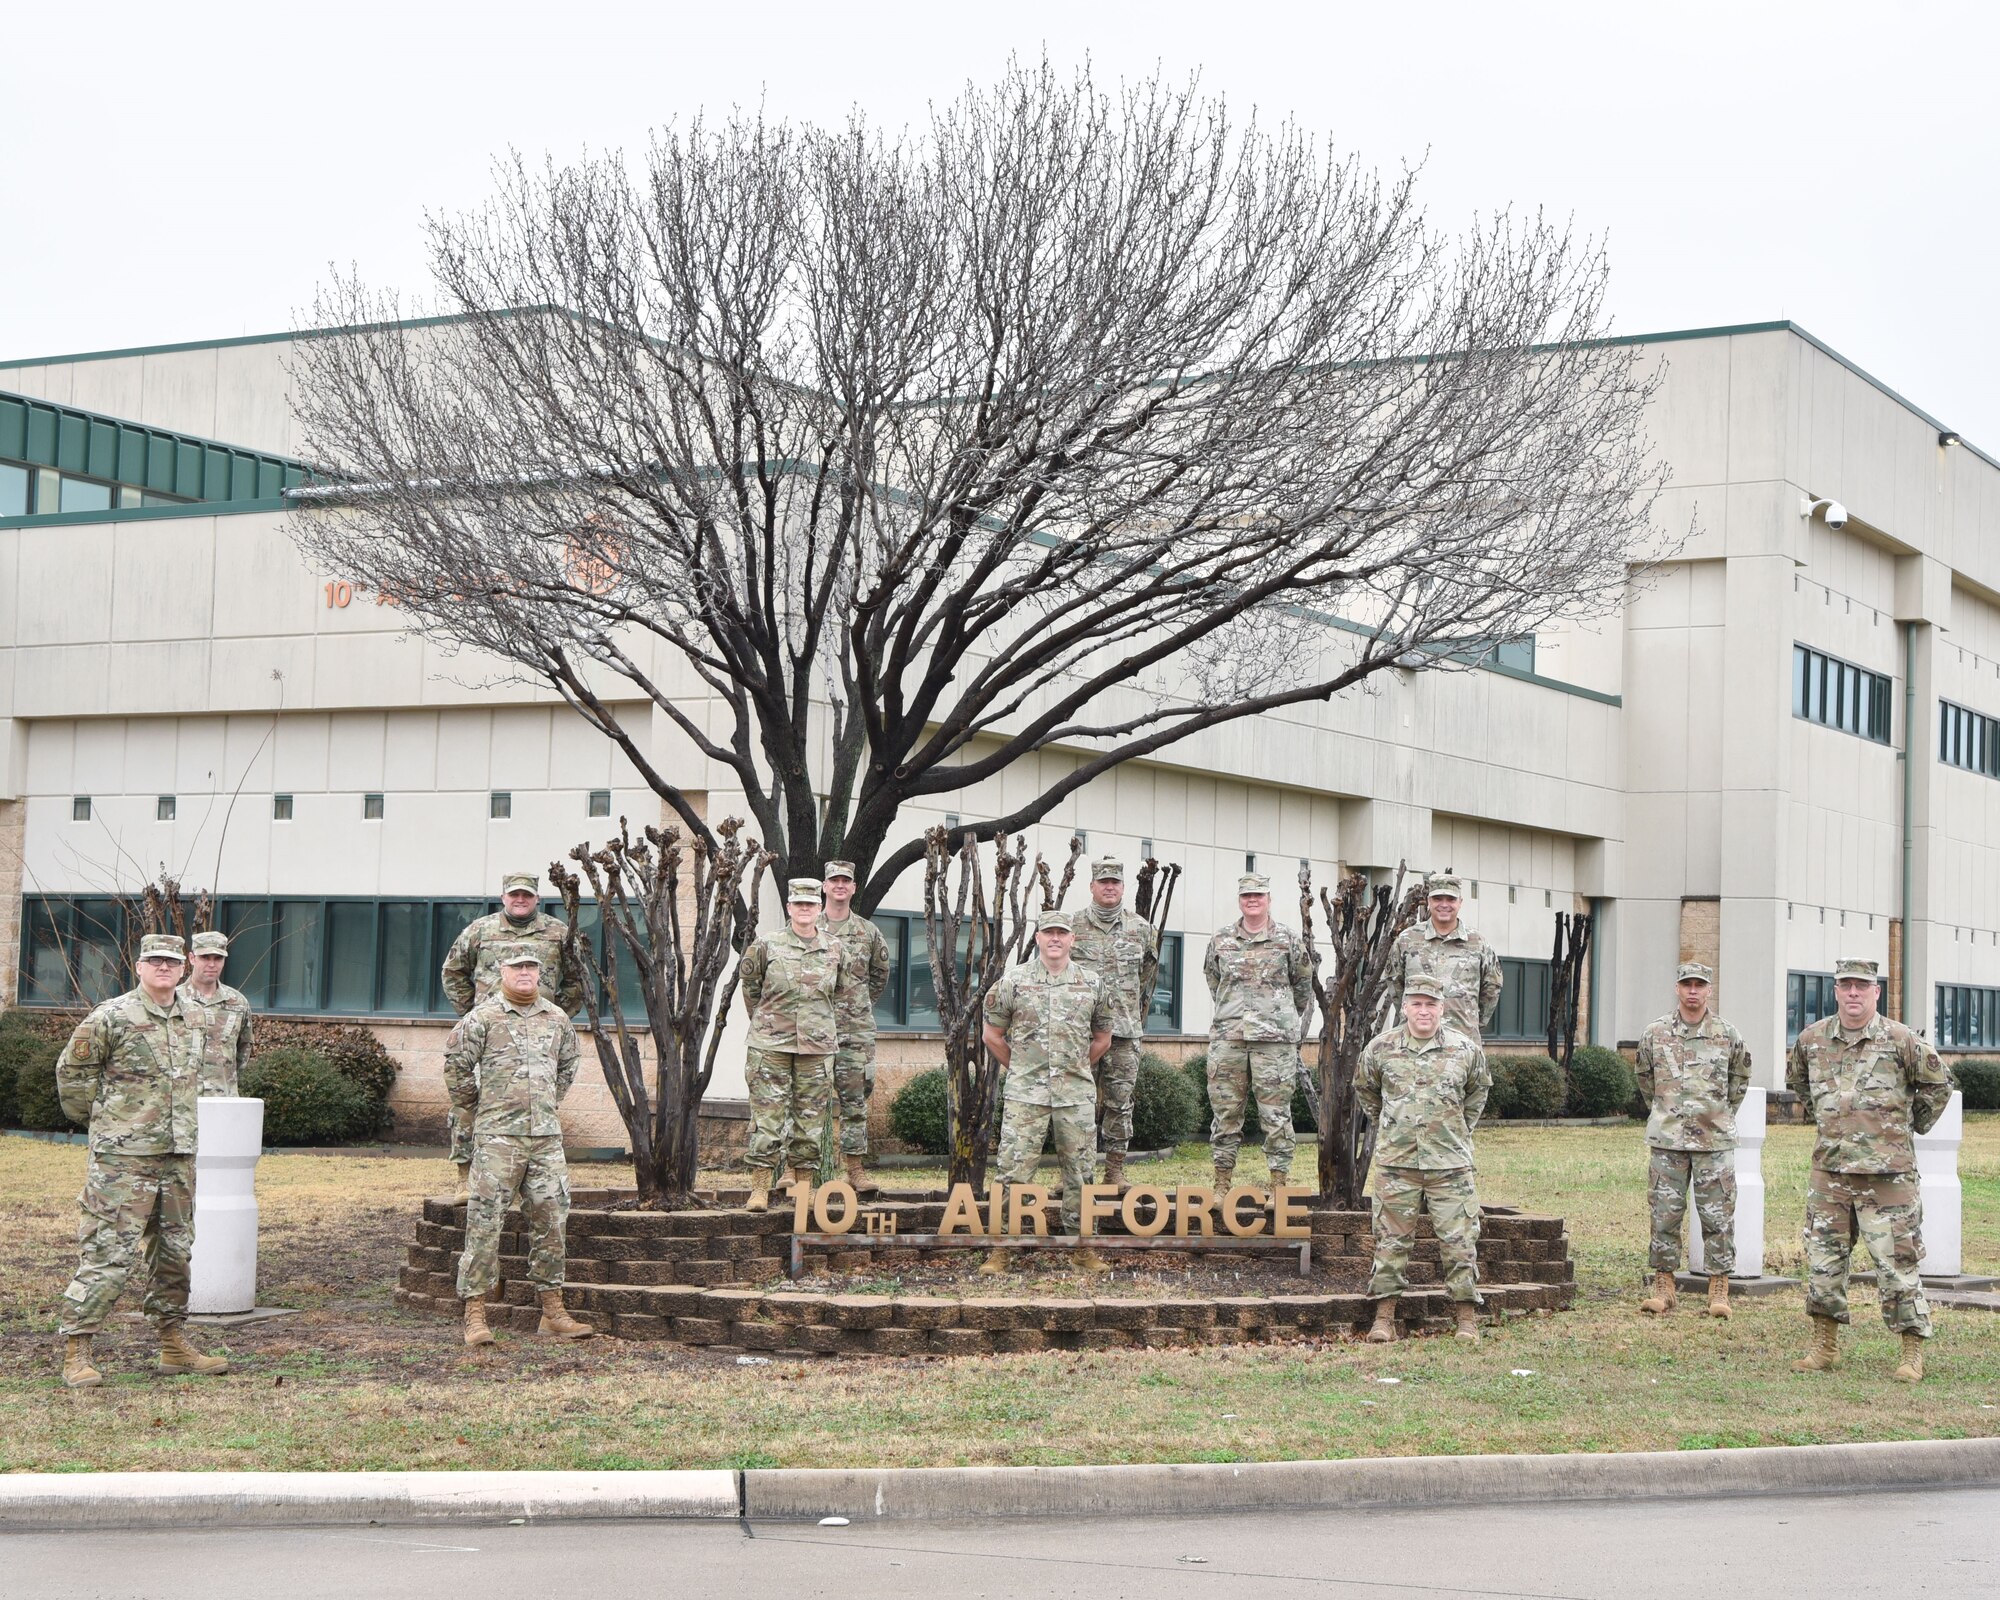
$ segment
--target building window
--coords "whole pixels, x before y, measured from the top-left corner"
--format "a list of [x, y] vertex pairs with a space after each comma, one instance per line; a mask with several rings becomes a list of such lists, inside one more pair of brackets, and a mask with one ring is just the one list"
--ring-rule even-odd
[[1939, 984], [1936, 988], [1936, 1025], [1934, 1041], [1939, 1048], [1990, 1049], [2000, 1044], [2000, 988]]
[[587, 815], [594, 818], [611, 816], [611, 791], [603, 789], [589, 791]]
[[[1787, 976], [1787, 1043], [1795, 1042], [1803, 1029], [1818, 1021], [1837, 1014], [1837, 1003], [1833, 974], [1791, 971]], [[1878, 982], [1878, 1006], [1882, 1003], [1886, 990], [1886, 981]]]
[[379, 793], [369, 793], [363, 795], [363, 820], [382, 820], [385, 812], [384, 795]]
[[90, 796], [74, 796], [72, 800], [72, 822], [86, 822], [92, 819], [92, 801]]
[[1141, 864], [1155, 857], [1155, 847], [1154, 840], [1150, 838], [1144, 838], [1140, 841], [1139, 856]]
[[1801, 644], [1794, 644], [1792, 710], [1795, 717], [1845, 731], [1881, 744], [1890, 742], [1892, 679], [1826, 655]]
[[30, 470], [25, 466], [0, 461], [0, 517], [24, 516], [29, 514], [30, 482]]
[[2000, 777], [2000, 721], [1948, 702], [1940, 701], [1939, 761], [1991, 777]]
[[1492, 1040], [1546, 1040], [1550, 1013], [1550, 963], [1545, 960], [1501, 958], [1503, 990], [1493, 1023], [1484, 1036]]
[[511, 819], [511, 792], [495, 791], [489, 794], [489, 819]]
[[294, 797], [290, 794], [274, 794], [272, 813], [273, 821], [288, 821], [293, 819], [294, 805]]
[[175, 795], [164, 795], [156, 797], [156, 821], [175, 821], [177, 805]]
[[1253, 851], [1245, 854], [1245, 872], [1253, 874], [1257, 872], [1257, 856]]

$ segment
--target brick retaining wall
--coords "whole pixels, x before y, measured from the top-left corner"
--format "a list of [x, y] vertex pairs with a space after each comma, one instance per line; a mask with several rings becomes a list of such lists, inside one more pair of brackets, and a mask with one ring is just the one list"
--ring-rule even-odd
[[[604, 1209], [617, 1191], [578, 1191], [570, 1217], [567, 1304], [616, 1337], [667, 1340], [726, 1351], [861, 1355], [960, 1354], [1260, 1341], [1353, 1331], [1368, 1320], [1369, 1221], [1366, 1212], [1313, 1210], [1313, 1269], [1298, 1293], [1179, 1297], [1020, 1298], [828, 1293], [767, 1286], [784, 1276], [790, 1245], [790, 1207], [757, 1215], [735, 1208], [666, 1213]], [[1480, 1246], [1482, 1289], [1489, 1311], [1565, 1310], [1574, 1302], [1573, 1269], [1561, 1218], [1487, 1211]], [[465, 1226], [463, 1201], [427, 1199], [395, 1293], [399, 1305], [456, 1316], [455, 1276]], [[502, 1281], [490, 1297], [494, 1324], [532, 1330], [540, 1316], [526, 1275], [526, 1240], [516, 1211], [501, 1238]], [[1409, 1326], [1447, 1325], [1451, 1311], [1441, 1283], [1437, 1241], [1424, 1220], [1399, 1314]], [[804, 1256], [807, 1273], [895, 1271], [929, 1255], [856, 1233], [853, 1248]], [[944, 1196], [934, 1193], [871, 1204], [868, 1210], [893, 1210], [903, 1233], [935, 1232]]]

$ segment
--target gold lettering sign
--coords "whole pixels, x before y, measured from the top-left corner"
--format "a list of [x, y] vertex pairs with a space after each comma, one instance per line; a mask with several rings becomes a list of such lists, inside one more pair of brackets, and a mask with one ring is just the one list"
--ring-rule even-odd
[[[1122, 1191], [1111, 1184], [1084, 1185], [1080, 1198], [1080, 1231], [1085, 1237], [1102, 1234], [1100, 1224], [1116, 1213], [1130, 1236], [1155, 1239], [1172, 1228], [1174, 1238], [1198, 1240], [1218, 1237], [1218, 1212], [1222, 1231], [1235, 1238], [1308, 1239], [1312, 1233], [1307, 1206], [1313, 1192], [1284, 1185], [1267, 1192], [1252, 1185], [1237, 1186], [1220, 1196], [1206, 1186], [1190, 1185], [1171, 1189], [1139, 1184]], [[947, 1194], [937, 1235], [1049, 1237], [1047, 1187], [1035, 1184], [1002, 1185], [990, 1184], [983, 1202], [969, 1184], [954, 1185]], [[843, 1180], [812, 1189], [801, 1184], [793, 1199], [793, 1233], [845, 1234], [860, 1224], [866, 1234], [895, 1236], [898, 1222], [894, 1212], [863, 1212], [854, 1188]]]

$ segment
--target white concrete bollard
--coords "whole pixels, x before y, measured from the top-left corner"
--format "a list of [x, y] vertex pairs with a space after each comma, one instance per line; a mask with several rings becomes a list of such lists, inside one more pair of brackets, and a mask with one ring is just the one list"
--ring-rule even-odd
[[[1761, 1163], [1767, 1132], [1766, 1089], [1752, 1086], [1736, 1114], [1737, 1140], [1734, 1153], [1737, 1190], [1735, 1217], [1736, 1278], [1754, 1279], [1763, 1276], [1765, 1192]], [[1703, 1275], [1705, 1259], [1699, 1219], [1690, 1194], [1686, 1223], [1689, 1271]]]
[[1914, 1136], [1922, 1209], [1922, 1236], [1927, 1250], [1918, 1267], [1921, 1276], [1958, 1276], [1962, 1271], [1962, 1187], [1957, 1168], [1963, 1133], [1963, 1093], [1954, 1090], [1943, 1113], [1930, 1132]]
[[198, 1139], [196, 1159], [195, 1239], [191, 1263], [190, 1312], [197, 1314], [230, 1314], [255, 1309], [258, 1247], [258, 1208], [254, 1187], [255, 1168], [260, 1155], [265, 1102], [256, 1098], [204, 1096], [198, 1100]]

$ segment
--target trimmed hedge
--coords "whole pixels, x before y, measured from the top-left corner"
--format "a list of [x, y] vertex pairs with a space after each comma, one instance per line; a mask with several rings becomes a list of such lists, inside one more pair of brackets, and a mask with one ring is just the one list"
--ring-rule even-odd
[[1140, 1060], [1134, 1094], [1132, 1148], [1139, 1151], [1171, 1148], [1195, 1137], [1201, 1106], [1187, 1076], [1157, 1054], [1143, 1053]]
[[371, 1139], [379, 1127], [380, 1109], [373, 1097], [324, 1056], [297, 1047], [284, 1047], [258, 1054], [243, 1071], [239, 1087], [243, 1095], [264, 1100], [264, 1143], [269, 1146], [335, 1145]]
[[1617, 1051], [1600, 1046], [1581, 1046], [1572, 1054], [1566, 1114], [1575, 1117], [1594, 1118], [1629, 1112], [1637, 1094], [1637, 1085], [1631, 1067]]
[[25, 1025], [17, 1011], [0, 1013], [0, 1127], [21, 1127], [17, 1087], [19, 1072], [26, 1063], [47, 1053], [51, 1066], [59, 1049], [40, 1038]]
[[1561, 1070], [1551, 1058], [1544, 1056], [1496, 1056], [1488, 1059], [1494, 1081], [1488, 1104], [1488, 1115], [1503, 1119], [1545, 1119], [1561, 1116], [1565, 1102], [1565, 1091]]
[[373, 1112], [367, 1128], [354, 1136], [363, 1139], [373, 1138], [386, 1130], [389, 1120], [387, 1100], [398, 1073], [396, 1062], [370, 1029], [360, 1024], [337, 1024], [257, 1017], [254, 1021], [252, 1067], [267, 1055], [304, 1052], [322, 1060], [367, 1096]]
[[888, 1118], [890, 1128], [895, 1137], [927, 1154], [944, 1156], [949, 1148], [949, 1129], [945, 1070], [938, 1066], [917, 1074], [900, 1089], [890, 1104]]
[[56, 1063], [61, 1047], [37, 1039], [23, 1052], [16, 1068], [14, 1094], [21, 1127], [38, 1131], [75, 1131], [79, 1125], [71, 1123], [62, 1110], [57, 1089]]
[[1951, 1069], [1954, 1081], [1963, 1094], [1963, 1105], [1965, 1110], [2000, 1110], [2000, 1060], [1981, 1058], [1964, 1058], [1953, 1063]]

